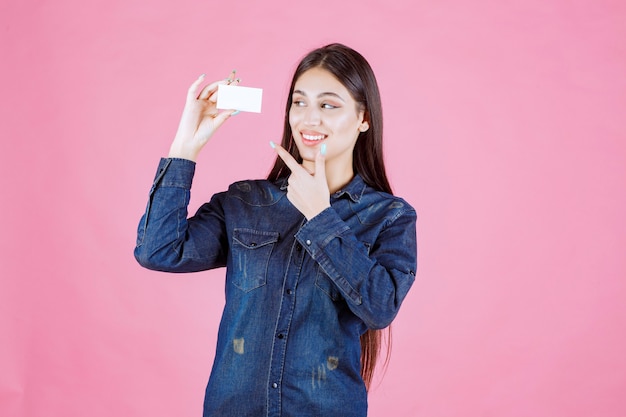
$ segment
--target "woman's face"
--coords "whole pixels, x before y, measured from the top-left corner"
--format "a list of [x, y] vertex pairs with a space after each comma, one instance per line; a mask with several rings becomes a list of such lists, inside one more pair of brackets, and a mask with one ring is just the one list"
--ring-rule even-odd
[[305, 167], [312, 169], [322, 143], [326, 143], [326, 166], [332, 165], [336, 168], [352, 170], [352, 153], [359, 133], [367, 130], [369, 126], [364, 119], [364, 111], [359, 109], [358, 105], [344, 85], [327, 70], [317, 67], [306, 71], [296, 81], [292, 98], [292, 103], [289, 113], [289, 120], [293, 136]]

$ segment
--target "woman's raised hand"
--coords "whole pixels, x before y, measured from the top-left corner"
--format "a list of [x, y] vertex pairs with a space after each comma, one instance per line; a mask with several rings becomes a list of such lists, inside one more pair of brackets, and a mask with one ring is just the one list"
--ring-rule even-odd
[[233, 70], [227, 79], [214, 82], [205, 86], [198, 92], [200, 86], [204, 80], [204, 73], [189, 87], [184, 108], [175, 138], [170, 148], [169, 158], [182, 158], [196, 161], [198, 154], [218, 128], [235, 112], [234, 110], [218, 111], [216, 106], [218, 85], [222, 84], [237, 85], [240, 79], [235, 79], [235, 71]]
[[270, 141], [270, 144], [291, 171], [288, 181], [287, 194], [288, 200], [309, 220], [330, 206], [330, 194], [325, 171], [325, 145], [322, 145], [322, 149], [317, 155], [315, 161], [315, 172], [311, 172], [298, 162], [281, 146]]

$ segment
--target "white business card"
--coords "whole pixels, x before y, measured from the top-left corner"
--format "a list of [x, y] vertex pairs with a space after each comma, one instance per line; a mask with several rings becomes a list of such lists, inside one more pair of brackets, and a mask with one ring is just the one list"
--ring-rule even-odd
[[262, 88], [255, 88], [220, 84], [218, 87], [217, 98], [217, 102], [216, 104], [218, 109], [232, 109], [242, 111], [261, 113], [262, 97]]

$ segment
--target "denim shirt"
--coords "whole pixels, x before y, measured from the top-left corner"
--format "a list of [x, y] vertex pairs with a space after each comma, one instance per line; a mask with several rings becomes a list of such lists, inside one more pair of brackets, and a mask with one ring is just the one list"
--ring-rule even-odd
[[391, 323], [414, 280], [416, 268], [416, 212], [404, 200], [370, 188], [358, 175], [343, 189], [331, 195], [331, 206], [308, 221], [286, 197], [286, 179], [272, 183], [266, 180], [241, 181], [231, 185], [227, 191], [216, 194], [191, 217], [186, 217], [195, 163], [181, 159], [161, 159], [150, 194], [147, 209], [139, 224], [135, 257], [142, 266], [159, 271], [190, 272], [226, 266], [225, 305], [219, 329], [215, 358], [205, 395], [204, 416], [323, 416], [362, 417], [367, 415], [367, 394], [360, 372], [360, 336], [368, 329], [382, 329]]

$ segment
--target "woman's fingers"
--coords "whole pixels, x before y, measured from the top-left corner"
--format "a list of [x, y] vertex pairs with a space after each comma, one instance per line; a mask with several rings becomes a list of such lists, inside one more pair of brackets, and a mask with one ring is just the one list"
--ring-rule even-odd
[[[203, 74], [196, 80], [191, 85], [188, 90], [187, 98], [190, 103], [199, 100], [210, 102], [212, 104], [216, 103], [217, 99], [217, 93], [219, 85], [239, 85], [240, 79], [234, 77], [236, 72], [234, 69], [226, 79], [216, 81], [201, 88], [198, 94], [198, 90], [205, 78], [205, 74]], [[204, 108], [205, 113], [203, 114], [213, 117], [217, 116], [219, 114], [217, 109], [213, 106], [209, 106]], [[222, 124], [226, 119], [234, 113], [234, 110], [226, 113], [223, 118], [220, 119], [218, 126]]]
[[297, 162], [289, 152], [285, 150], [282, 146], [270, 141], [270, 145], [275, 149], [278, 155], [285, 163], [288, 166], [292, 173], [306, 173], [312, 176], [322, 178], [324, 182], [326, 181], [325, 174], [325, 161], [326, 147], [324, 143], [315, 161], [315, 172], [313, 172]]
[[285, 150], [282, 146], [274, 143], [275, 142], [270, 142], [270, 144], [276, 151], [278, 155], [289, 168], [292, 173], [298, 172], [304, 169], [293, 157], [290, 153]]
[[201, 100], [205, 100], [209, 99], [210, 96], [217, 91], [218, 86], [221, 84], [225, 84], [228, 83], [224, 80], [219, 80], [221, 81], [216, 81], [204, 87], [200, 92], [197, 97], [197, 98]]
[[[221, 84], [229, 85], [233, 84], [237, 84], [241, 81], [235, 78], [235, 72], [237, 71], [233, 70], [226, 79], [222, 80], [216, 81], [202, 88], [198, 94], [197, 92], [199, 87], [205, 78], [205, 74], [203, 74], [189, 87], [188, 94], [188, 98], [193, 99], [207, 100], [211, 98], [217, 90], [218, 86]], [[217, 100], [216, 99], [210, 100], [214, 102]]]
[[320, 152], [316, 159], [316, 174], [311, 174], [301, 165], [281, 146], [270, 142], [270, 144], [276, 151], [278, 155], [285, 163], [291, 171], [288, 182], [287, 193], [287, 197], [292, 204], [309, 220], [330, 206], [329, 192], [325, 174], [325, 152]]
[[204, 81], [205, 75], [206, 74], [201, 74], [190, 86], [188, 89], [187, 96], [188, 99], [193, 99], [197, 97], [197, 93], [196, 93], [200, 84]]
[[229, 77], [225, 80], [228, 81], [230, 83], [232, 83], [235, 79], [236, 71], [234, 68], [229, 75]]
[[[218, 84], [227, 85], [238, 85], [241, 81], [238, 77], [237, 79], [231, 78], [235, 73], [234, 69], [233, 71], [229, 77], [229, 78], [219, 82]], [[217, 101], [217, 88], [209, 95], [208, 100], [214, 103]]]
[[229, 111], [223, 111], [217, 114], [214, 118], [214, 130], [216, 130], [229, 118], [237, 111], [231, 110], [227, 110]]
[[326, 183], [325, 163], [326, 157], [325, 158], [326, 152], [326, 145], [327, 144], [323, 143], [320, 148], [320, 152], [316, 155], [315, 164], [315, 175], [321, 179]]
[[234, 114], [234, 110], [218, 111], [212, 98], [217, 96], [216, 92], [220, 84], [230, 84], [238, 82], [234, 77], [234, 70], [227, 79], [223, 79], [201, 87], [206, 78], [204, 74], [197, 78], [188, 88], [187, 99], [174, 140], [170, 149], [170, 156], [194, 160], [213, 134], [224, 122]]

